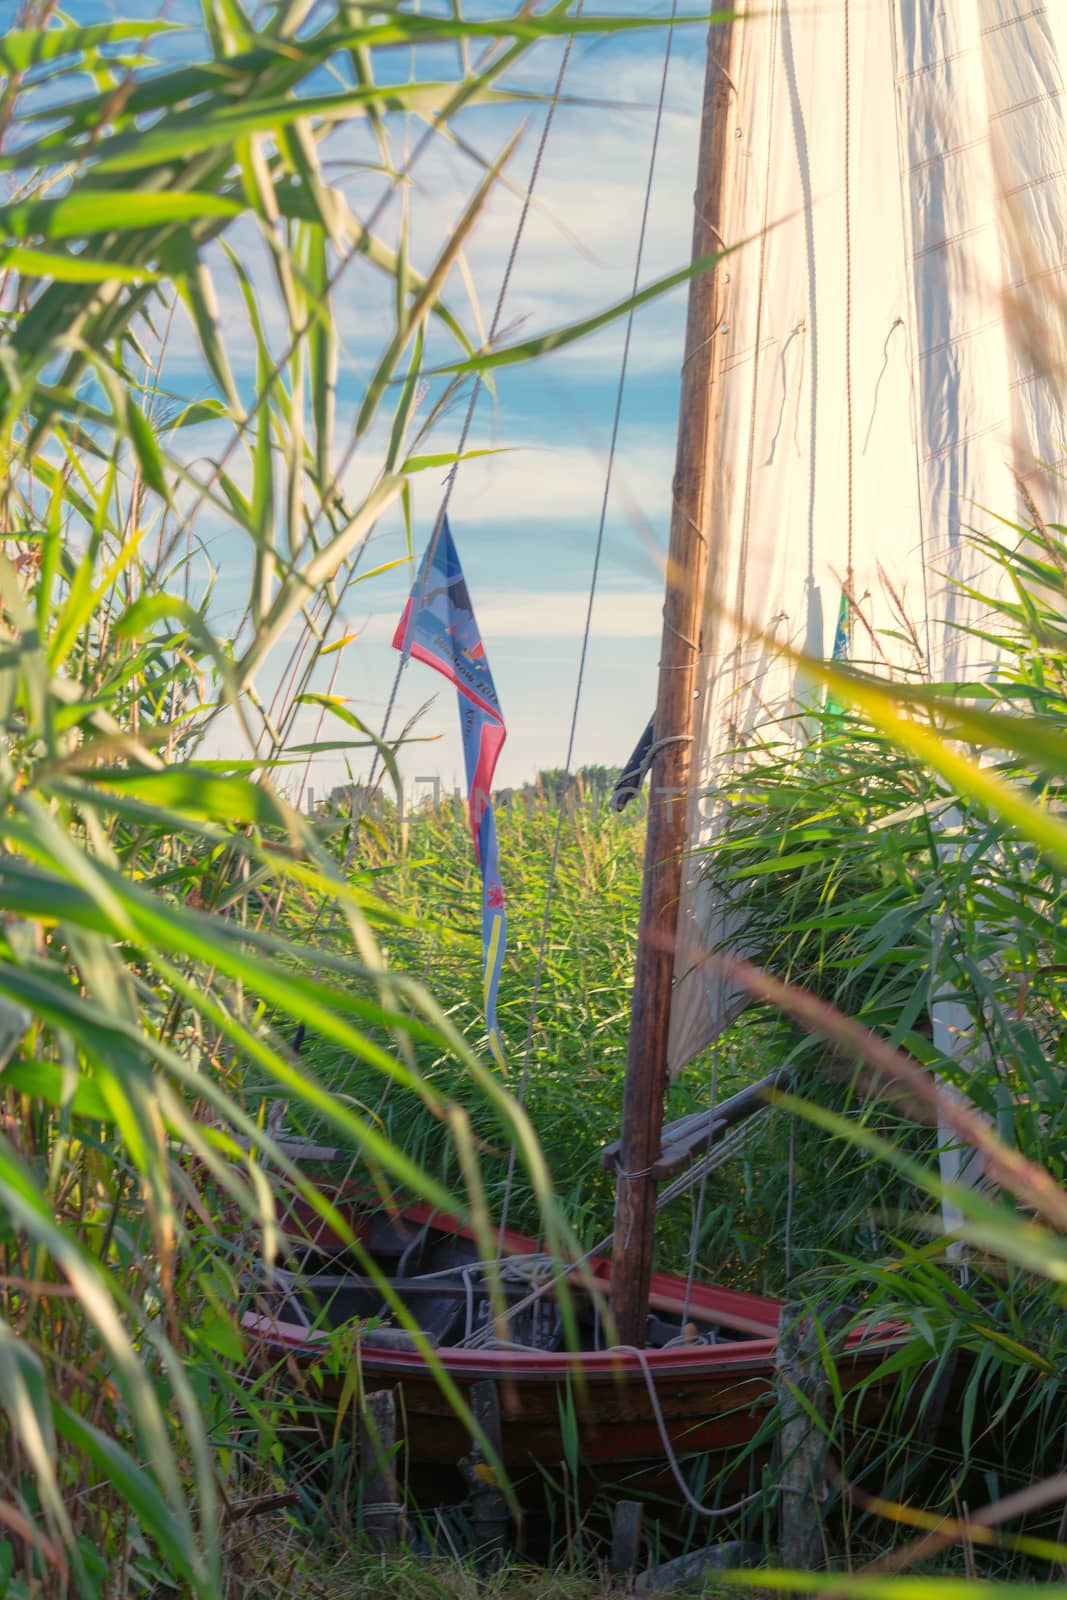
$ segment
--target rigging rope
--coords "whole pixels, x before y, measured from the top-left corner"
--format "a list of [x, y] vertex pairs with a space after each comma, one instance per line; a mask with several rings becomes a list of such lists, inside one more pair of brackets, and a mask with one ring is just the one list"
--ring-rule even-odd
[[[567, 784], [571, 774], [588, 651], [620, 425], [635, 312], [633, 305], [627, 315], [594, 553], [558, 812], [547, 882], [532, 995], [517, 1098], [520, 1107], [524, 1107], [542, 981], [561, 842]], [[673, 25], [678, 13], [678, 0], [672, 0], [671, 18], [668, 25], [638, 239], [635, 254], [630, 297], [633, 301], [639, 288], [673, 41]], [[516, 1164], [516, 1147], [510, 1150], [498, 1239], [503, 1240], [513, 1187]]]
[[[264, 405], [272, 390], [273, 382], [315, 323], [318, 311], [296, 333], [274, 366], [271, 378], [231, 439], [186, 514], [185, 526], [191, 527], [192, 518], [222, 471], [230, 455]], [[430, 146], [447, 116], [447, 112], [435, 112], [412, 151], [406, 153], [404, 163], [373, 208], [363, 228], [364, 238], [369, 237], [401, 182], [410, 176], [421, 157]], [[327, 621], [328, 628], [342, 605], [348, 585], [361, 562], [376, 523], [365, 534], [350, 565], [345, 583], [331, 604]], [[399, 679], [398, 671], [385, 713], [379, 745], [375, 747], [365, 793], [372, 793], [385, 736], [393, 708]], [[351, 816], [352, 830], [343, 857], [340, 876], [346, 879], [355, 850], [358, 824], [363, 808], [361, 795], [357, 804], [354, 796]], [[336, 490], [356, 444], [355, 437], [328, 485], [321, 490], [315, 516], [323, 510]], [[340, 260], [325, 282], [323, 293], [328, 300], [350, 265], [361, 253], [353, 250]], [[520, 234], [527, 215], [544, 145], [544, 137], [525, 196], [518, 229]], [[480, 55], [475, 71], [483, 71], [500, 47], [500, 41], [491, 41]], [[337, 919], [337, 902], [334, 898], [324, 939], [329, 938]], [[306, 1031], [304, 1024], [299, 1024], [293, 1045], [299, 1054]], [[517, 246], [517, 236], [512, 251], [504, 284], [505, 289]], [[325, 902], [323, 897], [312, 929], [314, 933]], [[559, 93], [559, 84], [548, 116], [550, 121]], [[272, 712], [280, 689], [280, 684], [271, 703]], [[521, 0], [520, 10], [525, 10], [526, 0]], [[498, 315], [504, 289], [496, 309]], [[566, 47], [569, 54], [571, 39]], [[309, 678], [305, 672], [305, 686]]]
[[[928, 683], [933, 681], [928, 545], [928, 537], [932, 535], [929, 525], [929, 509], [924, 500], [921, 451], [916, 448], [914, 455], [924, 622], [925, 665]], [[910, 204], [906, 187], [906, 176], [909, 170], [902, 101], [898, 95], [895, 102], [895, 127], [897, 154], [899, 225], [902, 237], [906, 238], [910, 220]], [[907, 359], [909, 400], [914, 438], [918, 440], [922, 435], [920, 398], [916, 382], [916, 362], [912, 344], [912, 333], [902, 319]], [[901, 82], [900, 46], [895, 32], [891, 30], [892, 68], [895, 82]]]
[[850, 21], [849, 0], [843, 0], [844, 100], [844, 217], [845, 251], [845, 382], [847, 441], [847, 557], [846, 598], [851, 623], [854, 584], [853, 571], [854, 465], [852, 359], [852, 248], [851, 225], [851, 134]]
[[[551, 126], [558, 106], [574, 40], [573, 33], [567, 39], [559, 71], [525, 192], [519, 217], [496, 302], [487, 340], [491, 345], [499, 326], [505, 299], [539, 175]], [[352, 828], [342, 863], [342, 877], [346, 879], [355, 851], [359, 823], [367, 799], [372, 795], [403, 672], [409, 658], [409, 650], [405, 649], [397, 665], [365, 786], [353, 796], [351, 815]], [[445, 518], [461, 456], [466, 443], [483, 380], [479, 372], [475, 377], [453, 464], [445, 480], [445, 488], [432, 535], [430, 560], [425, 563], [422, 572], [427, 573]], [[437, 127], [436, 119], [419, 140], [406, 170], [418, 159]], [[325, 937], [329, 937], [336, 919], [336, 901], [332, 907]], [[575, 15], [581, 16], [584, 0], [579, 0]], [[365, 539], [359, 553], [361, 557], [366, 544]], [[302, 1026], [297, 1037], [303, 1041]], [[338, 610], [340, 598], [333, 609]], [[334, 280], [326, 286], [332, 288]]]
[[[533, 198], [551, 127], [558, 106], [574, 40], [573, 33], [567, 38], [555, 86], [543, 127], [497, 299], [488, 336], [490, 345], [499, 326], [508, 287]], [[350, 834], [342, 860], [341, 875], [346, 880], [355, 851], [359, 824], [366, 798], [372, 794], [403, 671], [410, 654], [406, 649], [397, 666], [365, 787], [353, 797]], [[459, 463], [467, 438], [483, 380], [479, 372], [475, 378], [467, 411], [456, 452], [457, 458], [449, 472], [432, 539], [436, 545], [447, 510]], [[404, 169], [407, 173], [429, 145], [439, 125], [436, 115], [420, 138]], [[330, 294], [356, 251], [344, 259], [326, 284], [326, 293]], [[338, 902], [334, 899], [324, 938], [328, 939], [336, 922]], [[294, 1038], [294, 1050], [300, 1054], [305, 1036], [305, 1025], [301, 1022]], [[388, 200], [384, 195], [367, 225], [368, 233]], [[496, 46], [491, 44], [482, 55], [483, 62], [490, 58]], [[333, 604], [331, 616], [337, 614], [344, 591]], [[579, 0], [575, 15], [580, 16], [586, 0]], [[357, 565], [366, 547], [366, 537], [357, 555]]]
[[[703, 1222], [709, 1167], [704, 1163], [696, 1203], [694, 1207], [690, 1237], [689, 1262], [683, 1306], [682, 1321], [683, 1328], [688, 1320], [696, 1269], [696, 1259]], [[713, 1059], [708, 1114], [708, 1127], [713, 1127], [717, 1100], [718, 1074], [720, 1055], [720, 1040], [717, 1035], [713, 1047]], [[719, 981], [721, 1007], [723, 981], [720, 974]]]
[[[770, 17], [771, 41], [767, 54], [768, 83], [767, 90], [768, 118], [772, 132], [768, 139], [763, 184], [763, 201], [759, 240], [759, 257], [756, 269], [756, 305], [751, 394], [745, 476], [745, 495], [737, 573], [737, 586], [734, 604], [737, 617], [744, 618], [747, 613], [747, 580], [750, 544], [753, 474], [762, 355], [767, 250], [770, 227], [771, 162], [775, 147], [776, 91], [778, 75], [774, 69], [778, 50], [779, 4], [775, 3]], [[741, 687], [743, 637], [739, 635], [732, 651], [730, 706], [736, 706]], [[729, 745], [734, 746], [740, 738], [734, 711], [730, 710]], [[738, 127], [735, 137], [744, 137], [744, 128]], [[743, 49], [747, 31], [742, 29]], [[801, 391], [798, 385], [798, 406]]]
[[[656, 1201], [656, 1213], [700, 1180], [705, 1172], [712, 1172], [739, 1153], [757, 1130], [757, 1125], [773, 1107], [765, 1106], [745, 1123], [729, 1131], [720, 1143], [658, 1193]], [[569, 1277], [592, 1258], [602, 1254], [612, 1243], [613, 1235], [609, 1234], [585, 1251], [573, 1261], [566, 1264], [535, 1288], [523, 1299], [507, 1309], [509, 1317], [516, 1315], [556, 1288], [560, 1281]], [[485, 1332], [474, 1336], [468, 1343], [472, 1346], [486, 1344], [489, 1334]], [[530, 1256], [498, 1258], [497, 1265], [504, 1261], [530, 1261]], [[537, 1258], [555, 1267], [559, 1265], [551, 1257], [544, 1256]]]
[[[486, 344], [491, 346], [500, 325], [505, 300], [543, 161], [548, 139], [559, 103], [575, 37], [572, 33], [567, 38], [555, 85], [543, 126], [496, 302]], [[456, 458], [445, 479], [445, 485], [427, 556], [422, 568], [424, 585], [444, 523], [464, 448], [466, 444], [483, 381], [479, 371], [475, 377], [455, 454]], [[409, 659], [410, 651], [406, 646], [397, 665], [379, 736], [384, 743], [403, 673]], [[372, 789], [381, 751], [376, 749], [367, 782], [368, 792]], [[585, 0], [579, 0], [574, 16], [581, 16]], [[419, 605], [423, 599], [420, 586]]]

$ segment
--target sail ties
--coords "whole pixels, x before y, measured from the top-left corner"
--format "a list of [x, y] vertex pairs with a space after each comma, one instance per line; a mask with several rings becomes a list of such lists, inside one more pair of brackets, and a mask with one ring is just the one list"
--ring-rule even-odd
[[[717, 322], [715, 327], [707, 338], [695, 344], [684, 356], [681, 369], [682, 374], [696, 357], [712, 343], [715, 338], [727, 330], [727, 324]], [[726, 248], [716, 230], [711, 230], [716, 232], [716, 236], [724, 249]], [[697, 525], [690, 520], [690, 525], [696, 530]]]
[[714, 58], [713, 64], [720, 77], [724, 80], [736, 98], [739, 96], [739, 88], [734, 78], [725, 63], [720, 59]]
[[[685, 633], [664, 617], [663, 624], [664, 633], [670, 633], [695, 654], [699, 656], [701, 649], [701, 640], [693, 639], [689, 634]], [[673, 667], [673, 670], [689, 670], [689, 663], [680, 663]]]
[[718, 227], [701, 210], [697, 213], [702, 226], [714, 239], [722, 250], [726, 251], [728, 247], [724, 238]]
[[652, 1176], [655, 1168], [654, 1163], [643, 1168], [628, 1170], [617, 1166], [616, 1173], [616, 1193], [625, 1193], [628, 1224], [623, 1243], [623, 1248], [627, 1253], [631, 1248], [636, 1212], [633, 1202], [633, 1185]]

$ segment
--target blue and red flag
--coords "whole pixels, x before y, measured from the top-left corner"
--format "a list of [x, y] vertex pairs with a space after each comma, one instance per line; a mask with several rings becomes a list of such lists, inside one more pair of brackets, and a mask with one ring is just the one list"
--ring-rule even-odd
[[498, 984], [506, 946], [506, 923], [494, 809], [491, 796], [493, 776], [506, 735], [504, 720], [447, 517], [429, 545], [393, 639], [394, 647], [437, 669], [457, 688], [467, 781], [469, 821], [482, 878], [483, 975], [488, 1039], [494, 1057], [502, 1067], [504, 1058], [496, 1017]]

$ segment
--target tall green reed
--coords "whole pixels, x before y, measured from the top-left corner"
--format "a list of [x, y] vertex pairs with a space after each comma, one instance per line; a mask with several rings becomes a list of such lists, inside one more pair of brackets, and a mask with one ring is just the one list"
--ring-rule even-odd
[[[887, 1178], [878, 1249], [838, 1246], [800, 1285], [813, 1300], [851, 1302], [859, 1323], [898, 1319], [908, 1335], [870, 1382], [899, 1377], [897, 1396], [865, 1443], [864, 1485], [876, 1484], [881, 1511], [862, 1493], [852, 1506], [860, 1538], [884, 1540], [892, 1501], [907, 1485], [941, 1510], [982, 1487], [990, 1501], [1060, 1464], [1067, 1421], [1060, 1385], [1063, 1226], [1065, 903], [1062, 829], [1065, 533], [1039, 524], [984, 548], [1007, 582], [989, 601], [985, 636], [999, 663], [985, 680], [934, 690], [914, 680], [893, 683], [837, 666], [811, 667], [833, 697], [808, 743], [768, 753], [737, 776], [722, 845], [706, 859], [709, 878], [741, 917], [740, 953], [755, 965], [734, 968], [761, 1012], [789, 1021], [800, 1075], [783, 1108], [836, 1142], [843, 1171]], [[987, 1182], [979, 1189], [944, 1183], [933, 1156], [939, 1137], [983, 1148]], [[946, 1040], [933, 1023], [947, 1001], [963, 1009], [966, 1034]], [[959, 1213], [963, 1261], [948, 1248], [939, 1207], [948, 1201]], [[828, 1185], [821, 1200], [859, 1219], [847, 1185]], [[991, 1535], [993, 1566], [1025, 1560], [1025, 1552]], [[865, 1112], [843, 1116], [842, 1094]], [[930, 1455], [940, 1418], [942, 1450]], [[955, 1102], [938, 1081], [967, 1097]]]
[[[420, 1051], [455, 1058], [501, 1137], [519, 1148], [551, 1243], [565, 1250], [568, 1238], [530, 1122], [421, 982], [389, 965], [383, 947], [403, 920], [367, 871], [345, 872], [328, 836], [287, 801], [273, 774], [331, 741], [300, 747], [299, 714], [317, 692], [346, 593], [377, 574], [364, 557], [375, 525], [392, 508], [411, 527], [412, 480], [455, 459], [423, 447], [465, 376], [444, 377], [417, 411], [426, 350], [467, 370], [480, 341], [443, 296], [491, 191], [506, 181], [514, 139], [481, 166], [451, 225], [415, 267], [407, 195], [416, 164], [469, 107], [509, 101], [505, 74], [545, 38], [643, 24], [640, 18], [573, 21], [563, 5], [490, 23], [284, 0], [248, 15], [237, 0], [209, 0], [194, 26], [160, 17], [74, 26], [46, 0], [30, 0], [0, 45], [0, 170], [9, 175], [0, 249], [0, 997], [5, 1045], [0, 1082], [0, 1553], [16, 1593], [135, 1594], [164, 1583], [201, 1596], [221, 1593], [219, 1522], [247, 1476], [269, 1468], [277, 1450], [269, 1397], [238, 1379], [244, 1357], [235, 1312], [249, 1260], [278, 1250], [274, 1191], [288, 1185], [325, 1207], [270, 1137], [268, 1101], [324, 1119], [385, 1185], [487, 1223], [453, 1168], [444, 1180], [292, 1053], [296, 1028], [412, 1094], [465, 1141], [469, 1118], [421, 1069]], [[337, 288], [348, 275], [388, 291], [375, 349], [352, 371], [337, 328]], [[362, 207], [330, 173], [331, 141], [363, 134], [377, 199]], [[379, 739], [327, 699], [327, 735], [370, 749]], [[420, 49], [456, 45], [456, 75], [428, 80]], [[228, 540], [223, 605], [207, 545]], [[365, 489], [350, 489], [355, 450], [372, 462]], [[207, 759], [208, 737], [236, 754]]]

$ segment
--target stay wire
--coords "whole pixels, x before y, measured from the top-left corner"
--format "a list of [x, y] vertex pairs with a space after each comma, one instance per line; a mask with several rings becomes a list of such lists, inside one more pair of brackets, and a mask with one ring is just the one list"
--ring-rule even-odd
[[843, 15], [844, 89], [844, 232], [845, 254], [845, 385], [847, 440], [847, 560], [846, 601], [851, 632], [851, 609], [854, 603], [853, 550], [854, 496], [854, 428], [852, 348], [853, 286], [851, 192], [851, 132], [852, 120], [850, 22], [849, 0], [844, 0]]
[[[563, 84], [573, 47], [573, 33], [567, 39], [558, 75], [524, 197], [519, 219], [510, 249], [487, 340], [490, 345], [499, 327], [505, 298], [530, 209], [550, 130], [561, 96]], [[359, 824], [366, 802], [372, 794], [402, 675], [410, 653], [406, 648], [397, 666], [365, 785], [354, 794], [350, 817], [350, 832], [342, 861], [341, 876], [346, 879], [356, 848]], [[457, 458], [449, 472], [431, 543], [431, 555], [424, 564], [420, 603], [426, 574], [443, 525], [461, 455], [466, 443], [483, 379], [477, 373], [456, 452]], [[408, 173], [437, 133], [438, 121], [436, 117], [419, 139], [403, 170]], [[351, 257], [347, 257], [326, 285], [327, 293], [331, 292]], [[334, 900], [324, 938], [329, 938], [337, 919], [337, 904]], [[295, 1047], [299, 1053], [306, 1032], [302, 1023], [296, 1032]], [[388, 197], [383, 197], [366, 227], [368, 234]], [[580, 16], [586, 0], [579, 0], [575, 15]], [[332, 609], [336, 613], [340, 597]]]
[[[195, 516], [219, 480], [230, 457], [268, 401], [276, 381], [302, 342], [316, 325], [319, 313], [318, 307], [291, 337], [272, 367], [269, 379], [232, 435], [205, 481], [200, 483], [178, 529], [191, 529]], [[455, 94], [445, 109], [434, 113], [404, 165], [391, 179], [361, 228], [362, 238], [368, 239], [403, 181], [408, 178], [445, 123], [456, 100]], [[341, 257], [327, 277], [319, 300], [328, 300], [353, 262], [363, 257], [357, 247]], [[337, 487], [354, 445], [354, 440], [342, 465], [319, 496], [316, 515], [323, 510]], [[475, 71], [484, 71], [500, 49], [500, 41], [493, 41], [485, 48], [476, 64]], [[460, 104], [466, 103], [466, 97], [461, 95]], [[526, 8], [524, 0], [519, 13]]]
[[[729, 1131], [720, 1142], [658, 1193], [655, 1207], [657, 1215], [679, 1196], [700, 1182], [705, 1172], [713, 1172], [742, 1152], [752, 1139], [764, 1117], [770, 1114], [772, 1107], [766, 1106], [755, 1114], [750, 1121]], [[609, 1233], [570, 1262], [555, 1264], [552, 1274], [522, 1299], [508, 1307], [508, 1320], [512, 1319], [555, 1290], [559, 1282], [570, 1277], [588, 1263], [591, 1258], [602, 1256], [612, 1243], [613, 1235]], [[491, 1330], [487, 1327], [461, 1342], [464, 1346], [483, 1347], [491, 1338]], [[515, 1257], [498, 1256], [495, 1265], [514, 1260], [528, 1264], [534, 1259], [528, 1256]], [[552, 1262], [550, 1257], [541, 1258]]]
[[[539, 176], [551, 128], [560, 100], [574, 41], [573, 33], [567, 39], [511, 245], [487, 337], [487, 344], [491, 345], [500, 325], [505, 300]], [[359, 823], [365, 803], [373, 793], [382, 758], [381, 754], [392, 718], [403, 673], [411, 653], [405, 643], [393, 679], [365, 786], [354, 797], [351, 815], [351, 831], [346, 849], [342, 872], [345, 877], [355, 851]], [[427, 555], [422, 564], [418, 598], [413, 613], [421, 606], [427, 576], [445, 520], [461, 456], [466, 444], [483, 381], [480, 371], [475, 378], [456, 450], [456, 459], [446, 477], [444, 490]], [[580, 0], [574, 16], [581, 16], [585, 0]], [[426, 139], [424, 134], [412, 158], [417, 157]]]
[[[559, 861], [568, 780], [571, 774], [588, 651], [621, 418], [635, 313], [632, 305], [626, 323], [594, 554], [565, 761], [542, 918], [536, 967], [517, 1098], [520, 1109], [524, 1107], [545, 961], [546, 950]], [[640, 281], [673, 41], [673, 27], [678, 11], [678, 0], [672, 0], [671, 18], [668, 26], [631, 288], [631, 302], [636, 296]], [[498, 1249], [502, 1249], [515, 1176], [517, 1153], [514, 1144], [510, 1150], [501, 1212]]]
[[[491, 346], [500, 326], [504, 305], [541, 169], [550, 132], [556, 115], [572, 53], [575, 35], [571, 34], [567, 38], [553, 92], [543, 126], [496, 302], [486, 344]], [[421, 605], [426, 581], [444, 525], [462, 455], [466, 445], [483, 382], [482, 373], [478, 372], [475, 377], [456, 450], [456, 458], [446, 477], [443, 494], [427, 553], [422, 564], [418, 597], [411, 614], [416, 615]], [[380, 739], [384, 742], [392, 716], [402, 675], [410, 657], [410, 650], [406, 641], [395, 672], [382, 723]], [[380, 758], [380, 750], [376, 748], [367, 782], [368, 791], [372, 790]], [[574, 15], [581, 16], [585, 0], [580, 0]]]

